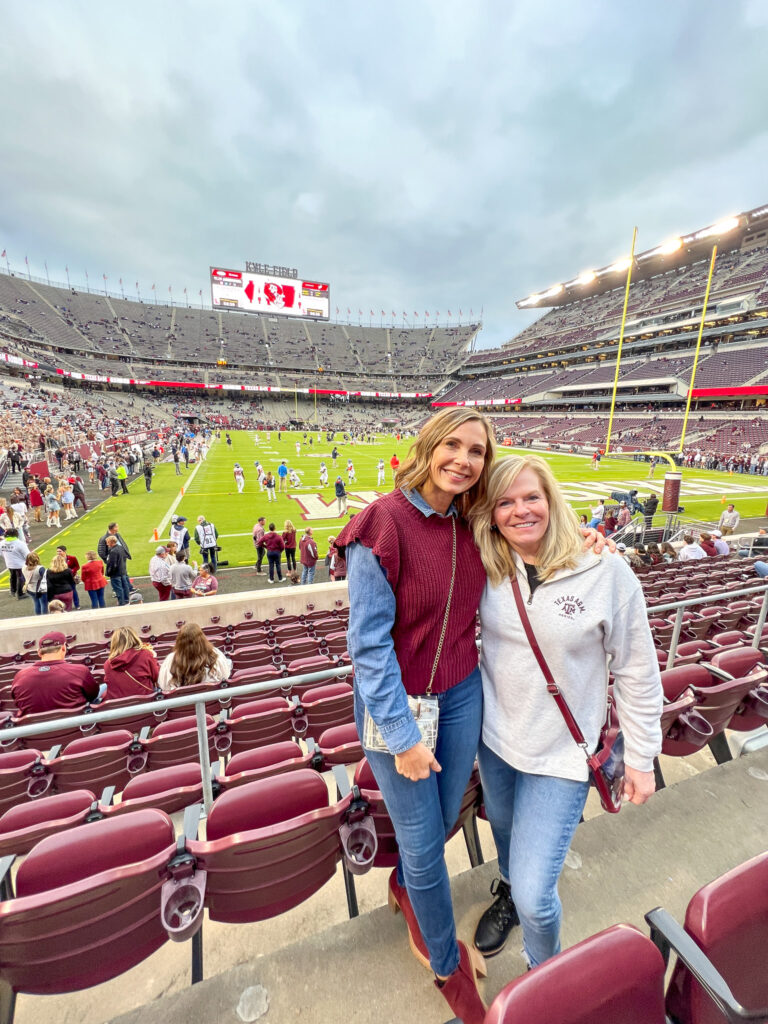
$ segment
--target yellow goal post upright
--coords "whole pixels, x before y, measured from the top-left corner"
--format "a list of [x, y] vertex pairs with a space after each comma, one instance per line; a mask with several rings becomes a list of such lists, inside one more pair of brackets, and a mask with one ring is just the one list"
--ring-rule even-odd
[[686, 406], [679, 447], [679, 454], [683, 453], [685, 438], [695, 382], [698, 361], [705, 323], [712, 280], [717, 254], [717, 245], [715, 244], [712, 249], [710, 263], [699, 328], [687, 396]]
[[634, 254], [638, 230], [635, 225], [633, 232], [628, 265], [620, 331], [618, 343], [616, 364], [605, 450], [605, 455], [609, 455], [617, 392], [621, 358], [627, 313], [632, 271], [634, 263]]

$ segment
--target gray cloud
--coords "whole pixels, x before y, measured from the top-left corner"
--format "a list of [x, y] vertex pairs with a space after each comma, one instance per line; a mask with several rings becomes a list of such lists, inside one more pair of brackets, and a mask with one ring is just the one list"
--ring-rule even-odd
[[6, 9], [0, 52], [0, 241], [18, 270], [28, 254], [33, 270], [62, 280], [65, 263], [75, 280], [140, 282], [143, 291], [206, 293], [209, 262], [238, 267], [247, 258], [282, 263], [331, 282], [333, 307], [381, 311], [484, 311], [483, 345], [499, 344], [532, 319], [514, 308], [514, 299], [626, 252], [636, 223], [640, 248], [765, 201], [768, 131], [764, 111], [768, 18], [761, 0], [738, 0], [726, 5], [648, 0], [641, 8], [599, 0], [488, 0], [471, 6], [452, 0], [365, 6], [348, 2], [264, 6], [233, 0], [219, 8], [193, 0], [163, 6], [140, 0], [127, 8], [39, 0], [33, 20], [19, 5]]

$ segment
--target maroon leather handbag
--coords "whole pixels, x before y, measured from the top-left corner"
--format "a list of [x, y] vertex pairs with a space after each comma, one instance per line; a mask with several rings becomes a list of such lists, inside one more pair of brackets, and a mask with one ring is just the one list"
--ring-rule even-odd
[[619, 725], [614, 702], [612, 696], [608, 695], [606, 719], [601, 732], [597, 748], [593, 754], [589, 753], [586, 741], [562, 693], [556, 683], [537, 641], [529, 620], [518, 581], [514, 574], [510, 574], [511, 585], [521, 622], [532, 650], [547, 683], [547, 691], [552, 695], [573, 739], [583, 750], [590, 775], [590, 783], [594, 786], [604, 809], [610, 813], [617, 813], [621, 810], [624, 782], [623, 738]]

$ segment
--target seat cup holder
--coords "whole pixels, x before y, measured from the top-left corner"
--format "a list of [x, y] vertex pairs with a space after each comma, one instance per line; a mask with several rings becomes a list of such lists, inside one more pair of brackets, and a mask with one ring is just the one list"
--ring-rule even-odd
[[680, 715], [677, 723], [678, 739], [691, 744], [703, 745], [711, 739], [714, 733], [712, 725], [697, 711], [691, 710]]
[[43, 769], [33, 770], [27, 785], [27, 795], [29, 799], [37, 799], [45, 795], [51, 788], [54, 778], [53, 774], [47, 772]]
[[349, 871], [355, 875], [361, 875], [367, 872], [372, 866], [377, 852], [378, 844], [376, 832], [373, 819], [369, 814], [359, 820], [351, 823], [343, 822], [339, 829], [339, 833], [346, 864]]
[[223, 726], [219, 732], [218, 729], [214, 736], [214, 749], [219, 754], [224, 754], [228, 752], [232, 745], [232, 735], [230, 730], [227, 726]]
[[136, 750], [129, 750], [126, 765], [127, 772], [131, 775], [137, 775], [144, 771], [148, 758], [148, 751], [140, 748]]
[[308, 729], [308, 719], [306, 715], [302, 713], [293, 718], [293, 730], [296, 736], [302, 737], [305, 735]]
[[204, 895], [206, 886], [207, 872], [203, 870], [197, 870], [191, 875], [182, 879], [170, 878], [164, 882], [161, 891], [161, 917], [163, 926], [171, 940], [177, 942], [187, 941], [195, 935], [202, 925], [203, 918]]
[[768, 687], [764, 686], [760, 686], [750, 691], [744, 702], [748, 710], [756, 714], [765, 719], [768, 719]]

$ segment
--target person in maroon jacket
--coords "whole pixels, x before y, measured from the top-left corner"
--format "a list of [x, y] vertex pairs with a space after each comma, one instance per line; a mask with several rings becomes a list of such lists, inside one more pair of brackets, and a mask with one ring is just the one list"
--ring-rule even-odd
[[98, 697], [100, 688], [87, 666], [66, 662], [66, 637], [63, 632], [53, 631], [42, 636], [38, 642], [39, 660], [22, 668], [16, 673], [12, 685], [12, 694], [20, 714], [24, 715], [59, 709], [77, 709]]
[[36, 482], [30, 482], [28, 491], [30, 508], [33, 512], [34, 522], [38, 523], [42, 522], [43, 500], [43, 496]]
[[159, 665], [152, 648], [144, 643], [132, 628], [123, 626], [116, 628], [111, 637], [109, 654], [104, 666], [104, 678], [107, 688], [105, 698], [109, 700], [123, 697], [146, 696], [156, 692], [159, 673]]
[[300, 564], [302, 565], [301, 580], [301, 585], [314, 583], [315, 568], [318, 558], [318, 553], [316, 541], [314, 539], [311, 528], [307, 527], [301, 540], [299, 545], [300, 555]]
[[282, 536], [276, 532], [274, 523], [270, 523], [268, 530], [264, 535], [263, 540], [263, 545], [267, 554], [269, 573], [268, 583], [274, 583], [275, 574], [280, 582], [284, 581], [281, 569], [281, 556], [285, 546]]

